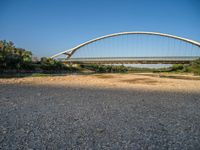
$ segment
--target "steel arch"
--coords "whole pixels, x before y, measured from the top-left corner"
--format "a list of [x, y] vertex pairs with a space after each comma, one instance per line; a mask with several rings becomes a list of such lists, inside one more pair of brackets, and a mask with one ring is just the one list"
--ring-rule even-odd
[[68, 57], [66, 58], [69, 58], [79, 49], [84, 46], [89, 44], [103, 39], [112, 37], [116, 36], [125, 35], [134, 34], [138, 34], [153, 35], [166, 37], [175, 39], [180, 40], [185, 42], [190, 43], [199, 47], [200, 47], [200, 43], [196, 41], [181, 37], [168, 34], [156, 32], [149, 32], [139, 31], [135, 31], [133, 32], [122, 32], [111, 34], [110, 34], [103, 36], [87, 41], [72, 48], [59, 53], [52, 56], [49, 58], [54, 58], [59, 56], [63, 54], [67, 55]]

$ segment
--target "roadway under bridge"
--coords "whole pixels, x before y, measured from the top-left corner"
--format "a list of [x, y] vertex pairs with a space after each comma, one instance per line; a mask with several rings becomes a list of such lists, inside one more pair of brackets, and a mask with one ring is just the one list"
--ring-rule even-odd
[[187, 64], [196, 59], [200, 57], [200, 43], [196, 41], [186, 38], [184, 38], [168, 34], [161, 33], [155, 32], [122, 32], [120, 33], [110, 34], [87, 41], [72, 48], [61, 52], [57, 54], [52, 56], [51, 58], [60, 60], [65, 63], [82, 64]]

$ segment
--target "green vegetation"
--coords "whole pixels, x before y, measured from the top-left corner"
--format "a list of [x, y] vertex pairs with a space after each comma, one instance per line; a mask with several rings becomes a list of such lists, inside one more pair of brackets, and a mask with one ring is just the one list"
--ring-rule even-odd
[[140, 68], [132, 67], [128, 67], [128, 72], [133, 73], [141, 73], [142, 72], [143, 73], [150, 72], [150, 73], [155, 71], [156, 70], [158, 69], [150, 68]]
[[26, 51], [25, 49], [20, 48], [16, 48], [12, 42], [8, 42], [4, 40], [5, 41], [0, 41], [0, 72], [2, 72], [6, 70], [21, 70], [23, 69], [30, 70], [34, 69], [32, 63], [31, 56], [32, 58], [32, 53], [30, 51]]
[[128, 68], [122, 65], [121, 66], [111, 65], [113, 66], [109, 65], [104, 65], [90, 64], [86, 64], [84, 65], [84, 64], [79, 66], [82, 68], [87, 69], [93, 71], [97, 73], [124, 73], [128, 71]]
[[43, 73], [2, 73], [1, 75], [0, 73], [0, 78], [14, 78], [12, 77], [16, 78], [31, 77], [44, 77], [51, 76], [51, 74]]
[[79, 68], [63, 64], [61, 61], [57, 61], [53, 59], [44, 57], [43, 56], [38, 64], [38, 68], [43, 70], [43, 72], [54, 73], [65, 72], [63, 73], [70, 72], [78, 72], [79, 70]]
[[200, 75], [200, 58], [194, 61], [188, 66], [185, 68], [184, 67], [185, 72], [191, 72], [195, 74], [196, 75]]
[[89, 64], [84, 64], [79, 66], [82, 68], [87, 69], [93, 71], [97, 73], [133, 73], [148, 72], [153, 72], [157, 70], [158, 69], [147, 68], [143, 68], [129, 67], [121, 65], [120, 66], [118, 65], [105, 65]]
[[94, 64], [80, 65], [81, 68], [87, 69], [93, 71], [97, 73], [134, 73], [149, 72], [160, 73], [158, 72], [179, 73], [192, 73], [196, 75], [200, 75], [200, 58], [196, 60], [195, 60], [189, 64], [185, 65], [181, 64], [175, 64], [171, 66], [173, 67], [163, 68], [156, 69], [150, 68], [142, 68], [128, 67], [121, 65], [122, 66], [112, 65], [98, 65]]
[[165, 72], [180, 73], [193, 73], [195, 75], [200, 75], [200, 58], [196, 60], [195, 60], [189, 64], [185, 65], [181, 64], [174, 64], [172, 67], [159, 69], [154, 71], [155, 72]]
[[34, 61], [32, 58], [32, 54], [31, 52], [21, 48], [16, 48], [12, 42], [8, 42], [4, 40], [5, 41], [0, 41], [0, 73], [3, 74], [8, 73], [6, 74], [22, 73], [26, 74], [27, 73], [36, 73], [34, 72], [43, 73], [55, 73], [70, 72], [74, 72], [79, 71], [79, 69], [75, 67], [65, 65], [59, 61], [54, 60], [50, 58], [46, 58], [44, 57], [39, 61]]

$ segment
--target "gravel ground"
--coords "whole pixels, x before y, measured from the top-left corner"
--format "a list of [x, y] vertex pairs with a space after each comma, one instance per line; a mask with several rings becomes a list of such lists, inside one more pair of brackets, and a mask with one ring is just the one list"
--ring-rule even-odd
[[[161, 89], [151, 90], [145, 87], [147, 83], [145, 81], [142, 91], [141, 86], [141, 80], [137, 80], [140, 84], [130, 84], [135, 88], [115, 88], [113, 84], [110, 89], [102, 86], [85, 86], [80, 84], [89, 77], [79, 78], [76, 84], [72, 86], [72, 81], [68, 84], [64, 82], [64, 84], [59, 84], [61, 80], [54, 78], [47, 78], [24, 78], [23, 80], [29, 82], [23, 83], [21, 79], [7, 79], [0, 81], [0, 149], [93, 149], [182, 149], [200, 149], [200, 92], [187, 91], [183, 86], [183, 93], [180, 89], [170, 91]], [[101, 78], [97, 77], [96, 81], [108, 83], [109, 78], [105, 77]], [[170, 79], [175, 82], [184, 83], [187, 81]], [[157, 85], [148, 82], [152, 87]], [[120, 80], [127, 81], [122, 76]], [[188, 80], [188, 86], [192, 87], [193, 83], [190, 86]], [[163, 83], [167, 79], [162, 79]], [[52, 81], [57, 84], [51, 84]], [[78, 81], [81, 83], [78, 85]]]

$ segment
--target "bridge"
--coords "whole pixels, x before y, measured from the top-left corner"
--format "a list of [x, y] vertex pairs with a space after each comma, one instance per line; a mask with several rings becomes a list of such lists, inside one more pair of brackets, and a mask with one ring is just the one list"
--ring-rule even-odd
[[58, 59], [66, 63], [71, 63], [80, 64], [84, 63], [101, 64], [186, 64], [200, 57], [200, 43], [196, 41], [190, 39], [163, 33], [153, 32], [121, 32], [107, 35], [90, 40], [76, 46], [70, 49], [61, 52], [50, 57], [54, 59]]

